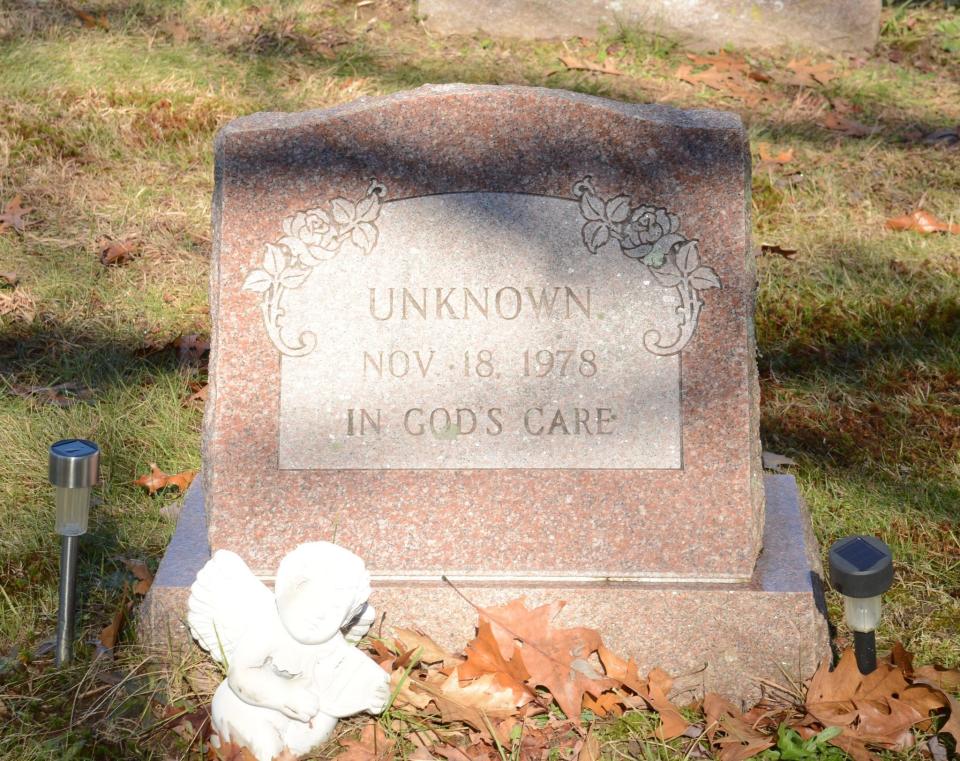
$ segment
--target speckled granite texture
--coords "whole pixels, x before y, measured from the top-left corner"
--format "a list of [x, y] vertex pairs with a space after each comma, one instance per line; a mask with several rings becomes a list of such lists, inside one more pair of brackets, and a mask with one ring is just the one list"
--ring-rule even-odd
[[[235, 549], [259, 574], [271, 574], [282, 555], [302, 541], [332, 538], [364, 557], [376, 576], [410, 580], [491, 577], [522, 579], [748, 580], [753, 575], [763, 527], [763, 494], [758, 431], [758, 401], [753, 332], [755, 274], [748, 233], [749, 150], [739, 117], [715, 111], [683, 111], [656, 105], [632, 105], [561, 91], [519, 87], [444, 85], [359, 101], [333, 109], [295, 114], [258, 114], [233, 121], [217, 136], [212, 287], [213, 331], [210, 387], [203, 447], [205, 495], [211, 547]], [[242, 287], [265, 259], [266, 244], [279, 240], [283, 221], [303, 210], [329, 206], [335, 198], [362, 199], [374, 179], [386, 188], [385, 201], [453, 193], [520, 193], [570, 199], [573, 185], [587, 176], [604, 200], [625, 193], [632, 203], [664, 207], [679, 217], [684, 236], [698, 240], [702, 262], [714, 270], [724, 287], [705, 291], [697, 331], [680, 356], [683, 470], [524, 468], [522, 461], [502, 469], [281, 470], [278, 460], [281, 355], [264, 328], [263, 294]], [[322, 278], [322, 261], [311, 276]]]
[[[658, 665], [681, 677], [676, 685], [684, 698], [712, 690], [751, 704], [757, 698], [761, 678], [783, 683], [785, 673], [793, 678], [810, 676], [820, 660], [829, 656], [828, 629], [822, 602], [820, 557], [792, 476], [767, 474], [765, 546], [749, 583], [740, 584], [536, 584], [523, 585], [463, 583], [457, 588], [476, 605], [494, 605], [525, 594], [530, 605], [558, 599], [568, 602], [558, 620], [567, 626], [584, 625], [599, 629], [608, 647], [637, 659], [642, 671]], [[210, 554], [203, 529], [203, 507], [200, 487], [196, 483], [188, 494], [176, 533], [141, 611], [140, 627], [145, 641], [154, 643], [161, 651], [182, 647], [188, 641], [183, 622], [189, 585]], [[396, 585], [376, 583], [372, 600], [383, 618], [381, 631], [388, 634], [391, 626], [417, 626], [449, 647], [461, 649], [473, 635], [477, 612], [449, 587], [439, 583]]]
[[639, 25], [644, 29], [676, 38], [688, 46], [711, 50], [731, 44], [739, 48], [805, 47], [835, 51], [858, 51], [874, 47], [879, 37], [881, 0], [679, 0], [483, 0], [419, 0], [418, 11], [429, 28], [445, 33], [473, 33], [480, 30], [490, 35], [527, 38], [594, 36], [601, 27], [616, 28], [618, 23]]

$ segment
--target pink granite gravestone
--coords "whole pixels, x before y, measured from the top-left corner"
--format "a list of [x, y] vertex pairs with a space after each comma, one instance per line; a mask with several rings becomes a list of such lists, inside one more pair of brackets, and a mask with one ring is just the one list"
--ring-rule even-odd
[[[530, 87], [436, 86], [303, 114], [260, 114], [235, 120], [217, 136], [214, 228], [212, 377], [205, 422], [203, 486], [193, 492], [148, 604], [153, 629], [176, 613], [186, 579], [211, 549], [234, 549], [261, 577], [270, 578], [283, 554], [305, 540], [333, 539], [364, 557], [375, 581], [374, 603], [390, 625], [416, 625], [453, 647], [471, 636], [476, 614], [456, 589], [481, 606], [525, 595], [533, 602], [564, 599], [566, 622], [598, 627], [608, 644], [647, 665], [697, 673], [695, 686], [748, 698], [758, 677], [811, 671], [826, 650], [826, 624], [816, 605], [817, 551], [791, 478], [761, 475], [753, 330], [755, 280], [749, 233], [749, 153], [741, 120], [732, 114], [633, 105]], [[193, 549], [205, 530], [209, 546]]]

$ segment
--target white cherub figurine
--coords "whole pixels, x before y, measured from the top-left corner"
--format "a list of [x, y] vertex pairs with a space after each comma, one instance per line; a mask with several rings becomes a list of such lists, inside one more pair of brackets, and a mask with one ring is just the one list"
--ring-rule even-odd
[[373, 624], [375, 613], [366, 601], [371, 591], [368, 573], [362, 560], [350, 551], [328, 542], [303, 543], [283, 558], [277, 572], [274, 594], [257, 579], [238, 555], [225, 550], [217, 551], [202, 569], [190, 590], [188, 621], [192, 635], [213, 658], [227, 667], [227, 679], [219, 685], [212, 702], [212, 725], [219, 740], [246, 748], [260, 761], [271, 761], [285, 751], [299, 757], [329, 738], [339, 718], [364, 711], [382, 713], [389, 698], [389, 675], [354, 646]]

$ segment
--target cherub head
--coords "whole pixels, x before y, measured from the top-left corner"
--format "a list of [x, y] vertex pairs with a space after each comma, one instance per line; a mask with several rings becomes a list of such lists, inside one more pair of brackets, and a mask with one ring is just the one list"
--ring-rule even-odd
[[278, 613], [284, 626], [293, 638], [304, 644], [319, 644], [329, 640], [359, 613], [371, 593], [369, 576], [362, 559], [343, 547], [327, 542], [312, 542], [302, 544], [283, 558], [277, 572], [275, 591]]

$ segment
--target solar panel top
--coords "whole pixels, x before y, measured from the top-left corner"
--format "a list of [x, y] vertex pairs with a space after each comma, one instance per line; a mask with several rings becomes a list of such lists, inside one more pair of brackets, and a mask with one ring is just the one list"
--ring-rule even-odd
[[860, 537], [856, 538], [837, 550], [837, 555], [861, 572], [869, 570], [886, 557], [883, 553]]

